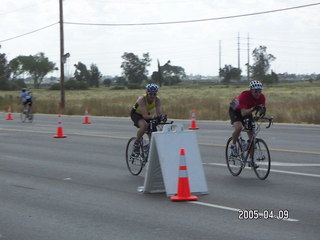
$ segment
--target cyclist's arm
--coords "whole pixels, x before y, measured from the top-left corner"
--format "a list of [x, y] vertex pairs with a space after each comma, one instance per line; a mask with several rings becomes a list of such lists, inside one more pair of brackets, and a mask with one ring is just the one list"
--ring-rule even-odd
[[261, 113], [264, 112], [265, 114], [266, 108], [263, 104], [258, 104], [260, 105], [257, 105], [248, 109], [241, 109], [241, 112], [242, 116], [250, 115], [251, 114], [255, 111], [257, 111]]
[[158, 117], [161, 116], [162, 112], [161, 114], [161, 102], [159, 97], [157, 95], [155, 106], [156, 117], [157, 115]]
[[239, 111], [241, 111], [241, 115], [244, 116], [246, 116], [252, 114], [253, 110], [254, 112], [254, 107], [247, 109], [244, 108]]

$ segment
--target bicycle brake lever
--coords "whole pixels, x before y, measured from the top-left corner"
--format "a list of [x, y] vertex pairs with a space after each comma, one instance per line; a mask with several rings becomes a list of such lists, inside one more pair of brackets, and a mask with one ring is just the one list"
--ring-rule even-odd
[[268, 118], [269, 122], [268, 126], [265, 128], [270, 128], [273, 123], [273, 118], [271, 117], [272, 118]]

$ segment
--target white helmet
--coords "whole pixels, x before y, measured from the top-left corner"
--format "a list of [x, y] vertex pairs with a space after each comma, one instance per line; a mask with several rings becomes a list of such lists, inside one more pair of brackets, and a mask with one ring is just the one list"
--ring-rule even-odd
[[262, 90], [263, 88], [262, 83], [260, 81], [254, 80], [250, 82], [249, 85], [250, 89], [255, 90]]

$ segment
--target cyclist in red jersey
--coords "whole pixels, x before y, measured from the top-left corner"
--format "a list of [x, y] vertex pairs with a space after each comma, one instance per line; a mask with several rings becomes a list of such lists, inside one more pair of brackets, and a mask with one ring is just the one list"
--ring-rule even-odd
[[[231, 147], [232, 151], [232, 155], [237, 156], [236, 147], [235, 145], [238, 138], [243, 127], [243, 120], [247, 118], [252, 118], [252, 113], [256, 110], [263, 111], [265, 112], [266, 99], [264, 94], [262, 92], [263, 87], [261, 82], [254, 80], [249, 83], [250, 90], [243, 91], [240, 95], [232, 100], [230, 104], [229, 110], [229, 114], [231, 121], [232, 126], [233, 124], [234, 130], [232, 136], [232, 142]], [[248, 137], [251, 139], [253, 133], [250, 130], [248, 133]]]

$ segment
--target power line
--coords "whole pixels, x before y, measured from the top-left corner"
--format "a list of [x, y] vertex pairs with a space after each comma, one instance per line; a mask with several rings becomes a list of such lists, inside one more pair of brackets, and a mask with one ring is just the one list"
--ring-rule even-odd
[[59, 23], [60, 22], [56, 22], [56, 23], [51, 24], [47, 26], [37, 29], [27, 33], [22, 34], [17, 36], [2, 40], [0, 40], [0, 42], [3, 42], [11, 40], [24, 36], [37, 32], [42, 30], [53, 26]]
[[311, 4], [303, 5], [293, 7], [278, 9], [260, 12], [251, 13], [238, 15], [229, 16], [212, 18], [201, 19], [191, 20], [176, 21], [168, 22], [138, 23], [111, 23], [107, 24], [103, 23], [89, 23], [69, 22], [64, 22], [65, 24], [78, 25], [84, 25], [105, 26], [139, 26], [158, 25], [179, 24], [190, 23], [221, 20], [226, 19], [245, 17], [264, 14], [272, 13], [276, 12], [285, 11], [301, 8], [309, 7], [313, 6], [320, 5], [320, 3], [315, 3]]
[[[320, 5], [320, 3], [314, 3], [312, 4], [302, 5], [298, 6], [280, 9], [266, 11], [260, 12], [252, 13], [237, 15], [221, 17], [213, 18], [202, 19], [192, 20], [179, 21], [167, 22], [144, 23], [125, 23], [121, 24], [117, 23], [113, 24], [109, 24], [89, 23], [65, 22], [64, 23], [64, 24], [77, 25], [82, 25], [103, 26], [139, 26], [158, 25], [179, 24], [187, 23], [191, 23], [209, 21], [213, 21], [227, 19], [245, 17], [257, 15], [266, 14], [275, 12], [286, 11], [301, 8], [309, 7], [313, 6]], [[3, 42], [15, 39], [24, 36], [37, 32], [55, 25], [59, 23], [60, 22], [56, 22], [47, 26], [37, 29], [33, 31], [3, 40], [0, 40], [0, 42]]]

